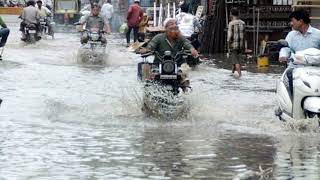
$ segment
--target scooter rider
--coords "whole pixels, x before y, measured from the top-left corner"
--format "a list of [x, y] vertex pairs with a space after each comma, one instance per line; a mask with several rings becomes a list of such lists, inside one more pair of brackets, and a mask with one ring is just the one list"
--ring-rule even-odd
[[[24, 8], [22, 13], [20, 17], [21, 17], [22, 21], [23, 20], [20, 25], [20, 30], [22, 33], [22, 38], [20, 39], [25, 40], [26, 38], [25, 31], [25, 27], [30, 24], [35, 24], [37, 32], [39, 32], [39, 26], [40, 28], [39, 22], [40, 14], [38, 10], [35, 6], [35, 2], [33, 0], [29, 0], [26, 4], [27, 4], [27, 7]], [[40, 37], [39, 33], [38, 36], [39, 37]]]
[[[81, 25], [80, 30], [83, 31], [83, 27], [85, 24], [85, 29], [89, 31], [91, 30], [89, 29], [95, 28], [99, 29], [100, 32], [103, 32], [100, 38], [102, 45], [106, 45], [107, 42], [105, 34], [104, 34], [106, 26], [105, 27], [104, 19], [99, 15], [101, 8], [98, 4], [95, 3], [91, 5], [91, 14], [86, 16], [85, 17], [81, 19], [80, 24]], [[88, 33], [84, 31], [81, 36], [81, 43], [83, 44], [88, 42], [89, 38], [89, 37]]]
[[281, 62], [288, 62], [288, 65], [288, 68], [290, 68], [287, 72], [286, 77], [288, 78], [290, 93], [291, 97], [293, 94], [293, 81], [292, 76], [294, 68], [298, 67], [297, 65], [291, 64], [293, 63], [287, 61], [289, 60], [291, 51], [295, 52], [298, 51], [304, 50], [310, 48], [315, 48], [320, 49], [320, 30], [313, 28], [310, 24], [310, 18], [309, 13], [302, 9], [293, 12], [290, 16], [292, 29], [293, 29], [287, 36], [285, 40], [287, 41], [290, 48], [282, 48], [279, 54], [279, 61]]
[[43, 6], [43, 4], [41, 0], [37, 0], [36, 4], [37, 2], [38, 11], [39, 9], [40, 18], [44, 18], [46, 22], [47, 27], [48, 25], [48, 30], [49, 34], [52, 34], [52, 28], [51, 24], [50, 17], [52, 17], [52, 13], [47, 7]]

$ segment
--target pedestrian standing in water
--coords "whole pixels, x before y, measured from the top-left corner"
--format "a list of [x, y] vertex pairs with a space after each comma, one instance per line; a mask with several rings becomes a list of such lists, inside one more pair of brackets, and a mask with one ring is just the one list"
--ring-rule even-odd
[[130, 35], [132, 30], [133, 30], [134, 36], [134, 41], [135, 43], [138, 39], [139, 25], [143, 18], [143, 11], [141, 7], [140, 6], [140, 0], [134, 0], [134, 4], [130, 6], [128, 12], [127, 17], [128, 29], [129, 27], [127, 34], [126, 32], [127, 43], [127, 47], [131, 46], [130, 45]]
[[241, 61], [245, 51], [245, 24], [239, 17], [239, 11], [236, 9], [232, 9], [231, 12], [231, 17], [232, 19], [228, 26], [228, 34], [227, 38], [228, 48], [228, 56], [232, 63], [232, 72], [233, 74], [236, 70], [238, 73], [239, 77], [241, 77]]

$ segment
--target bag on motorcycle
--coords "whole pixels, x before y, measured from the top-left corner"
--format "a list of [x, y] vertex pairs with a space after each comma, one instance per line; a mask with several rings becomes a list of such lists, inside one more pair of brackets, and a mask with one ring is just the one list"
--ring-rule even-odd
[[123, 34], [127, 33], [129, 28], [128, 27], [127, 23], [124, 23], [120, 26], [119, 31], [119, 32]]
[[320, 50], [315, 48], [308, 48], [308, 49], [301, 51], [297, 51], [295, 55], [294, 56], [293, 61], [294, 59], [294, 64], [305, 64], [320, 65]]

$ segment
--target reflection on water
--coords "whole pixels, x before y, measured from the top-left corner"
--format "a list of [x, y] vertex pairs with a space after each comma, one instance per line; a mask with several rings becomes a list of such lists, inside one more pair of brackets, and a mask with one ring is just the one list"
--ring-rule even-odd
[[[259, 172], [259, 165], [263, 169], [273, 168], [269, 179], [319, 179], [319, 134], [312, 132], [295, 132], [282, 127], [273, 114], [276, 102], [274, 97], [275, 83], [280, 74], [264, 74], [245, 72], [241, 79], [237, 80], [230, 76], [230, 71], [205, 65], [201, 66], [190, 74], [193, 91], [187, 98], [191, 102], [190, 117], [176, 121], [163, 121], [145, 117], [141, 110], [142, 86], [136, 79], [136, 63], [140, 60], [137, 55], [127, 53], [125, 49], [117, 43], [117, 39], [111, 41], [110, 48], [109, 64], [100, 66], [81, 65], [76, 62], [76, 53], [79, 46], [78, 36], [74, 34], [56, 34], [56, 40], [43, 40], [34, 46], [24, 46], [20, 44], [13, 28], [8, 46], [5, 50], [5, 60], [0, 63], [0, 97], [4, 100], [0, 110], [0, 179], [206, 179], [230, 179], [250, 174], [249, 172]], [[246, 176], [255, 179], [260, 177]]]
[[[275, 150], [273, 143], [270, 138], [260, 137], [247, 137], [247, 135], [236, 134], [222, 134], [218, 131], [210, 132], [201, 129], [195, 130], [191, 128], [184, 129], [174, 128], [175, 129], [170, 128], [152, 128], [145, 132], [145, 138], [143, 139], [144, 149], [143, 148], [144, 153], [150, 154], [146, 159], [153, 162], [158, 169], [158, 173], [162, 173], [162, 175], [173, 178], [210, 179], [229, 179], [239, 173], [247, 171], [248, 169], [257, 170], [258, 168], [257, 163], [265, 167], [272, 167]], [[261, 146], [266, 148], [261, 149]], [[233, 136], [239, 136], [236, 138]]]

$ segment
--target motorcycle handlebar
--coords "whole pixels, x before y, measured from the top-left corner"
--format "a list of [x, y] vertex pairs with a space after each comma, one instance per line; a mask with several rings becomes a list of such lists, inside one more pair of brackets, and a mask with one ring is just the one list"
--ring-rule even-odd
[[[158, 53], [160, 52], [154, 51], [151, 51], [141, 54], [141, 57], [144, 58], [149, 57], [147, 56], [153, 55], [157, 56], [160, 60], [164, 59], [164, 56], [162, 56]], [[176, 59], [180, 56], [183, 55], [187, 55], [187, 56], [191, 55], [191, 51], [181, 50], [183, 51], [180, 51], [172, 58]]]
[[147, 52], [140, 55], [142, 56], [140, 57], [145, 58], [151, 55], [155, 54], [155, 52], [153, 51], [149, 51], [151, 52]]
[[[92, 32], [90, 30], [84, 29], [83, 28], [83, 32]], [[107, 31], [101, 30], [97, 31], [100, 33], [105, 33]]]

